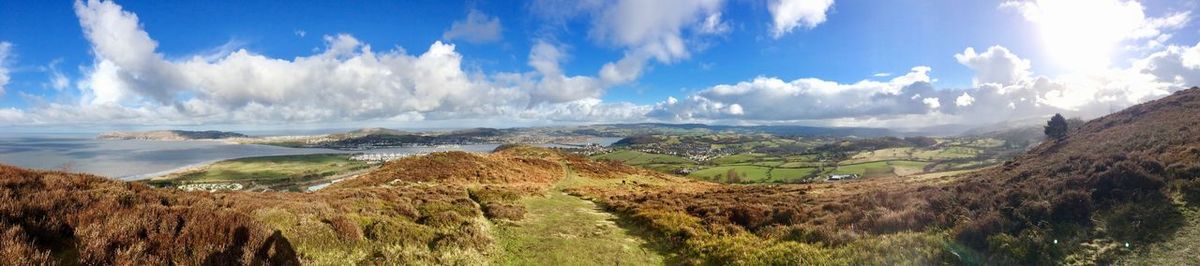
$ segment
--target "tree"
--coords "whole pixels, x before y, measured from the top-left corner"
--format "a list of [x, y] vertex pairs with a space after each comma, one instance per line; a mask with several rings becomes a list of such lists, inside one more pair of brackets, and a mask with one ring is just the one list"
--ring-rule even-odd
[[1055, 114], [1048, 122], [1046, 127], [1045, 125], [1044, 133], [1049, 137], [1057, 140], [1066, 137], [1069, 128], [1068, 123], [1064, 117], [1060, 114]]

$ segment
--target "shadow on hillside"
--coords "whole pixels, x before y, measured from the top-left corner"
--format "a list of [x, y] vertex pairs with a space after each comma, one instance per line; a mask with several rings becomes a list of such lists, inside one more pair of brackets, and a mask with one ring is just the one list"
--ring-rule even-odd
[[[287, 239], [283, 236], [279, 230], [275, 230], [273, 234], [267, 238], [254, 254], [251, 265], [300, 265], [295, 249]], [[207, 257], [202, 265], [237, 265], [243, 263], [237, 263], [243, 259], [247, 243], [250, 239], [250, 232], [248, 228], [244, 227], [239, 227], [235, 230], [233, 242], [222, 252], [212, 254]]]
[[669, 241], [634, 221], [632, 217], [626, 214], [614, 211], [606, 205], [600, 202], [592, 201], [599, 207], [606, 212], [613, 214], [616, 219], [611, 219], [618, 227], [626, 231], [631, 235], [645, 241], [639, 247], [645, 250], [651, 250], [663, 256], [665, 265], [690, 265], [687, 257], [673, 251]]

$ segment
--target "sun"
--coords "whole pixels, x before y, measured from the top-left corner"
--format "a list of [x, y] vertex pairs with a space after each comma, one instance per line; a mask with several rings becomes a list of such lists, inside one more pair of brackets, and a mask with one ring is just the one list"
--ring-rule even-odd
[[1024, 3], [1019, 6], [1027, 19], [1037, 25], [1042, 45], [1056, 65], [1070, 70], [1087, 71], [1107, 68], [1124, 41], [1140, 32], [1145, 20], [1142, 5], [1134, 1], [1106, 0], [1041, 0], [1030, 3]]

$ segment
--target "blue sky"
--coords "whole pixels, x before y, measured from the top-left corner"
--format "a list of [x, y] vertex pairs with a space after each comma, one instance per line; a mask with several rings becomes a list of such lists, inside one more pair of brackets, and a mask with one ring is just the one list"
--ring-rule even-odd
[[[8, 1], [0, 2], [0, 42], [5, 43], [0, 102], [0, 124], [18, 126], [76, 124], [151, 126], [176, 125], [363, 125], [402, 126], [483, 122], [504, 125], [663, 121], [738, 124], [803, 124], [844, 126], [916, 126], [992, 122], [1058, 112], [1090, 116], [1159, 97], [1200, 79], [1189, 56], [1199, 38], [1192, 18], [1196, 1], [904, 1], [770, 0], [627, 1], [357, 1], [349, 4], [332, 1]], [[1112, 49], [1071, 49], [1101, 45]], [[352, 48], [337, 53], [338, 43]], [[379, 64], [356, 65], [358, 59]]]

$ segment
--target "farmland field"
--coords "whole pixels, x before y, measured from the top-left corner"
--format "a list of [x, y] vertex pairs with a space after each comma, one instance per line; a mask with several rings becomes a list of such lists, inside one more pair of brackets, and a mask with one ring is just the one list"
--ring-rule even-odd
[[737, 173], [742, 182], [757, 182], [766, 181], [768, 178], [768, 173], [771, 168], [758, 166], [719, 166], [705, 169], [691, 173], [689, 176], [707, 180], [711, 180], [724, 181], [730, 170], [732, 170]]
[[336, 175], [367, 169], [371, 167], [366, 162], [350, 160], [348, 155], [340, 154], [317, 154], [313, 155], [299, 155], [255, 157], [226, 160], [188, 170], [150, 179], [147, 183], [157, 186], [173, 186], [187, 184], [238, 183], [249, 187], [257, 185], [276, 187], [319, 180]]
[[662, 164], [666, 163], [669, 164], [692, 163], [688, 159], [676, 156], [659, 154], [654, 154], [637, 151], [623, 150], [594, 156], [592, 159], [620, 161], [630, 165]]

